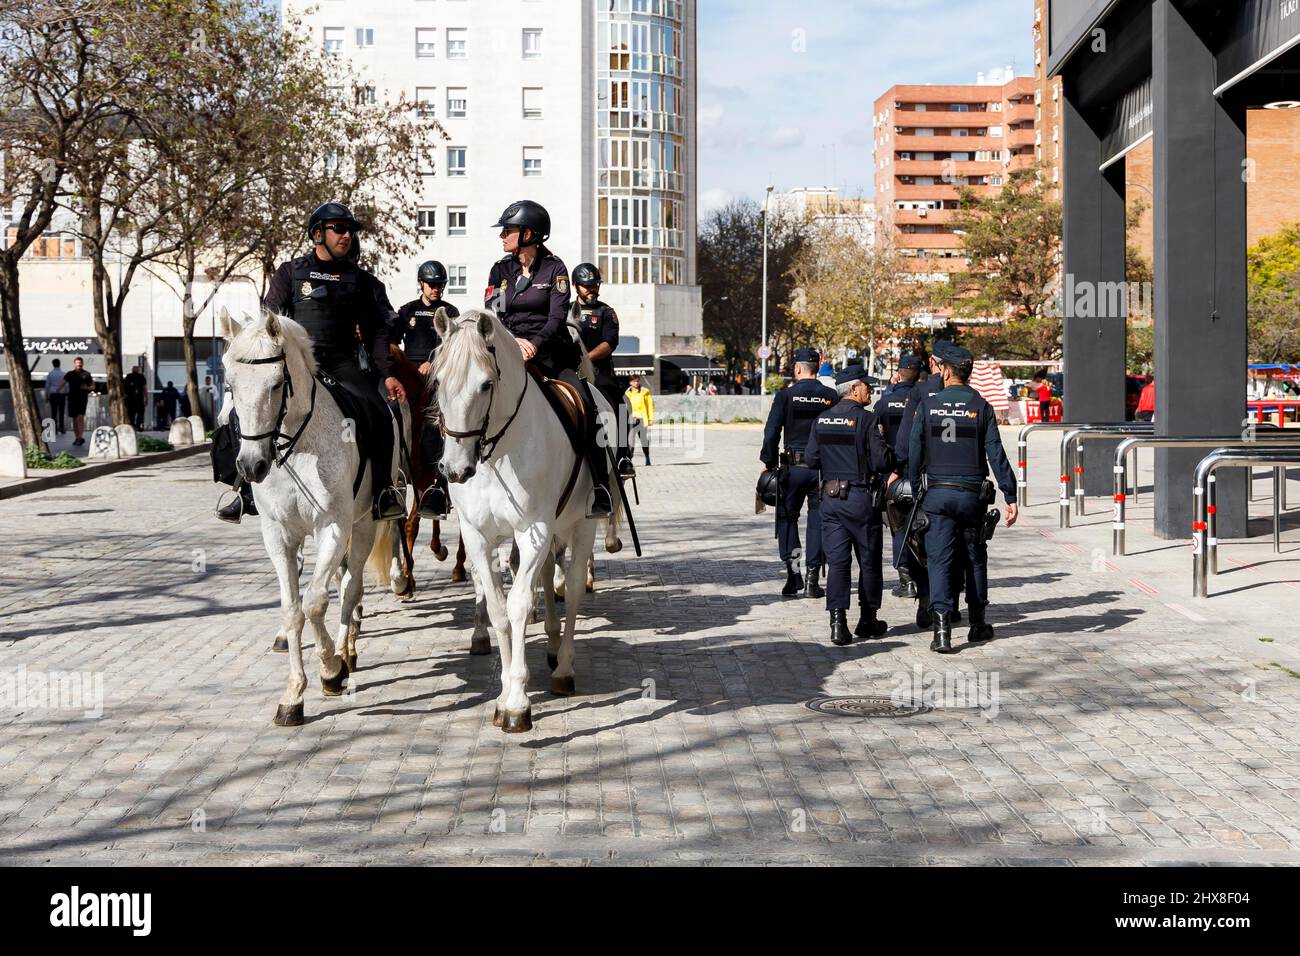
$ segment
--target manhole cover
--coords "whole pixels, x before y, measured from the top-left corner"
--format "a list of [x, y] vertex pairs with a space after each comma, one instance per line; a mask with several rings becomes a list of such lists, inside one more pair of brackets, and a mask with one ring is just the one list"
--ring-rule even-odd
[[931, 707], [913, 702], [898, 702], [886, 697], [844, 696], [842, 697], [820, 697], [809, 701], [804, 705], [809, 709], [822, 715], [861, 718], [898, 718], [915, 716], [931, 712]]

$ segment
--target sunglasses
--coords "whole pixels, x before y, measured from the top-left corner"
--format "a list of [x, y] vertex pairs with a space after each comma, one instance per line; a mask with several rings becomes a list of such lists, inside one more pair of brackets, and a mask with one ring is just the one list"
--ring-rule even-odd
[[347, 224], [338, 224], [330, 223], [325, 226], [325, 228], [338, 235], [349, 235], [354, 231], [352, 226]]

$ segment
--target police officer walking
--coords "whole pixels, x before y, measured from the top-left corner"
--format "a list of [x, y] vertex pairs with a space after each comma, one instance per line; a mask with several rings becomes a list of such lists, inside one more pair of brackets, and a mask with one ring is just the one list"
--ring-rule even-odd
[[1006, 525], [1011, 528], [1018, 516], [1016, 481], [1002, 445], [993, 408], [968, 384], [974, 361], [971, 352], [946, 342], [936, 347], [941, 361], [943, 389], [920, 400], [912, 423], [908, 476], [914, 489], [920, 488], [921, 474], [926, 475], [922, 507], [930, 523], [925, 535], [933, 622], [932, 650], [942, 654], [952, 653], [953, 578], [959, 551], [966, 557], [965, 574], [970, 626], [968, 641], [976, 645], [993, 639], [993, 628], [985, 621], [988, 598], [987, 565], [987, 539], [991, 532], [987, 508], [994, 498], [993, 484], [987, 480], [990, 465], [1007, 503]]
[[[406, 517], [401, 499], [391, 482], [391, 460], [393, 449], [393, 418], [378, 390], [381, 384], [390, 400], [401, 401], [406, 397], [403, 387], [391, 374], [388, 328], [394, 314], [382, 282], [356, 264], [360, 248], [356, 237], [362, 227], [345, 204], [330, 202], [320, 206], [311, 214], [306, 230], [313, 243], [313, 251], [280, 265], [273, 277], [263, 304], [268, 310], [291, 318], [307, 330], [320, 371], [336, 380], [361, 403], [365, 420], [357, 430], [363, 459], [369, 459], [374, 500], [372, 513], [376, 520], [397, 520]], [[219, 480], [234, 475], [233, 461], [238, 443], [229, 436], [223, 442], [214, 437], [214, 468]], [[257, 514], [248, 483], [240, 482], [239, 497], [217, 512], [221, 519], [237, 523], [243, 513]], [[232, 410], [228, 426], [234, 439], [238, 437], [238, 421]], [[356, 336], [359, 329], [366, 362], [374, 371], [364, 370]]]
[[[835, 376], [839, 402], [818, 417], [808, 439], [805, 461], [809, 468], [820, 472], [822, 533], [828, 562], [826, 594], [833, 643], [840, 646], [851, 644], [854, 634], [860, 638], [881, 637], [888, 631], [888, 625], [876, 617], [883, 600], [882, 552], [883, 542], [881, 518], [876, 498], [894, 462], [873, 412], [866, 405], [871, 399], [871, 381], [862, 365], [851, 365]], [[850, 602], [851, 566], [856, 555], [859, 572], [859, 620], [852, 635], [847, 628], [847, 612]]]
[[594, 485], [593, 498], [588, 518], [605, 517], [612, 512], [607, 451], [602, 445], [597, 410], [588, 387], [577, 374], [581, 354], [568, 332], [567, 320], [571, 300], [568, 271], [563, 262], [543, 245], [550, 235], [551, 223], [549, 213], [538, 203], [526, 200], [509, 205], [496, 223], [506, 255], [491, 267], [484, 305], [495, 312], [514, 337], [524, 359], [548, 377], [560, 379], [575, 387], [583, 401], [588, 425], [585, 450]]
[[[874, 407], [874, 412], [884, 431], [884, 436], [888, 447], [895, 448], [908, 401], [917, 385], [924, 363], [919, 355], [905, 355], [900, 358], [898, 369], [898, 378], [881, 396]], [[900, 551], [905, 549], [905, 531], [901, 529], [892, 534], [892, 550], [893, 564], [898, 565], [899, 583], [891, 592], [896, 597], [917, 597], [917, 587], [909, 567], [910, 561], [900, 561]]]
[[[818, 598], [825, 596], [818, 579], [824, 559], [817, 471], [805, 462], [805, 452], [812, 426], [820, 414], [835, 404], [838, 395], [817, 381], [818, 354], [813, 349], [801, 349], [795, 352], [794, 382], [778, 392], [774, 398], [766, 424], [760, 458], [767, 472], [780, 469], [777, 489], [776, 528], [780, 556], [788, 575], [781, 595], [792, 598], [805, 588], [805, 582], [797, 566], [801, 554], [799, 521], [804, 502], [808, 503], [807, 538], [807, 597]], [[785, 444], [784, 455], [779, 452], [783, 431]]]
[[581, 312], [579, 334], [596, 374], [595, 385], [608, 401], [615, 415], [618, 472], [621, 477], [630, 478], [634, 473], [629, 447], [629, 426], [623, 388], [615, 374], [612, 357], [619, 340], [618, 318], [614, 309], [599, 299], [602, 278], [597, 266], [585, 261], [574, 268], [572, 278]]
[[[440, 339], [435, 329], [433, 319], [439, 309], [444, 309], [448, 318], [455, 319], [460, 315], [458, 308], [442, 298], [449, 278], [445, 267], [440, 261], [430, 260], [422, 263], [416, 272], [420, 297], [401, 306], [390, 329], [390, 341], [401, 348], [405, 356], [427, 379]], [[444, 519], [449, 511], [449, 499], [446, 479], [437, 468], [445, 443], [437, 423], [427, 420], [422, 423], [421, 440], [421, 466], [435, 476], [435, 483], [424, 492], [419, 503], [419, 514], [425, 518]]]

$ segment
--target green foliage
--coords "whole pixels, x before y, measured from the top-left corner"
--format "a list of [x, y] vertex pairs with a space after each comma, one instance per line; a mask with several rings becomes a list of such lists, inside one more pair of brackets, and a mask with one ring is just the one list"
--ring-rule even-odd
[[1249, 356], [1251, 360], [1261, 362], [1300, 362], [1300, 223], [1289, 223], [1276, 233], [1260, 240], [1247, 254], [1248, 283]]
[[147, 435], [139, 435], [137, 439], [137, 448], [140, 453], [152, 453], [170, 451], [173, 446], [169, 443], [163, 440], [157, 439]]
[[82, 467], [85, 462], [66, 451], [62, 451], [58, 455], [51, 457], [40, 449], [34, 446], [29, 446], [24, 450], [27, 469], [52, 470], [64, 470]]

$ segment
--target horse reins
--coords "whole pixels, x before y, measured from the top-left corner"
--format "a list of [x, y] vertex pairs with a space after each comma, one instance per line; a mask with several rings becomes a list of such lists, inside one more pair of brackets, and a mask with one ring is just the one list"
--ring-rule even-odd
[[281, 351], [280, 355], [258, 359], [236, 359], [239, 364], [259, 365], [284, 363], [284, 384], [279, 411], [272, 430], [256, 435], [241, 434], [242, 438], [252, 441], [256, 441], [271, 438], [273, 442], [273, 447], [277, 454], [276, 465], [283, 468], [313, 415], [316, 395], [317, 381], [313, 375], [309, 407], [301, 423], [292, 436], [282, 432], [282, 425], [287, 414], [289, 397], [293, 394], [292, 380], [289, 372], [285, 353]]
[[439, 428], [442, 436], [462, 439], [475, 438], [480, 439], [478, 460], [482, 462], [490, 458], [497, 445], [517, 416], [522, 406], [522, 402], [527, 392], [530, 376], [525, 369], [524, 377], [525, 383], [521, 390], [513, 412], [503, 426], [491, 437], [485, 438], [488, 432], [496, 386], [501, 377], [495, 346], [488, 345], [488, 349], [493, 359], [495, 378], [491, 385], [488, 409], [481, 427], [472, 431], [460, 432], [448, 429], [440, 412], [439, 417]]

